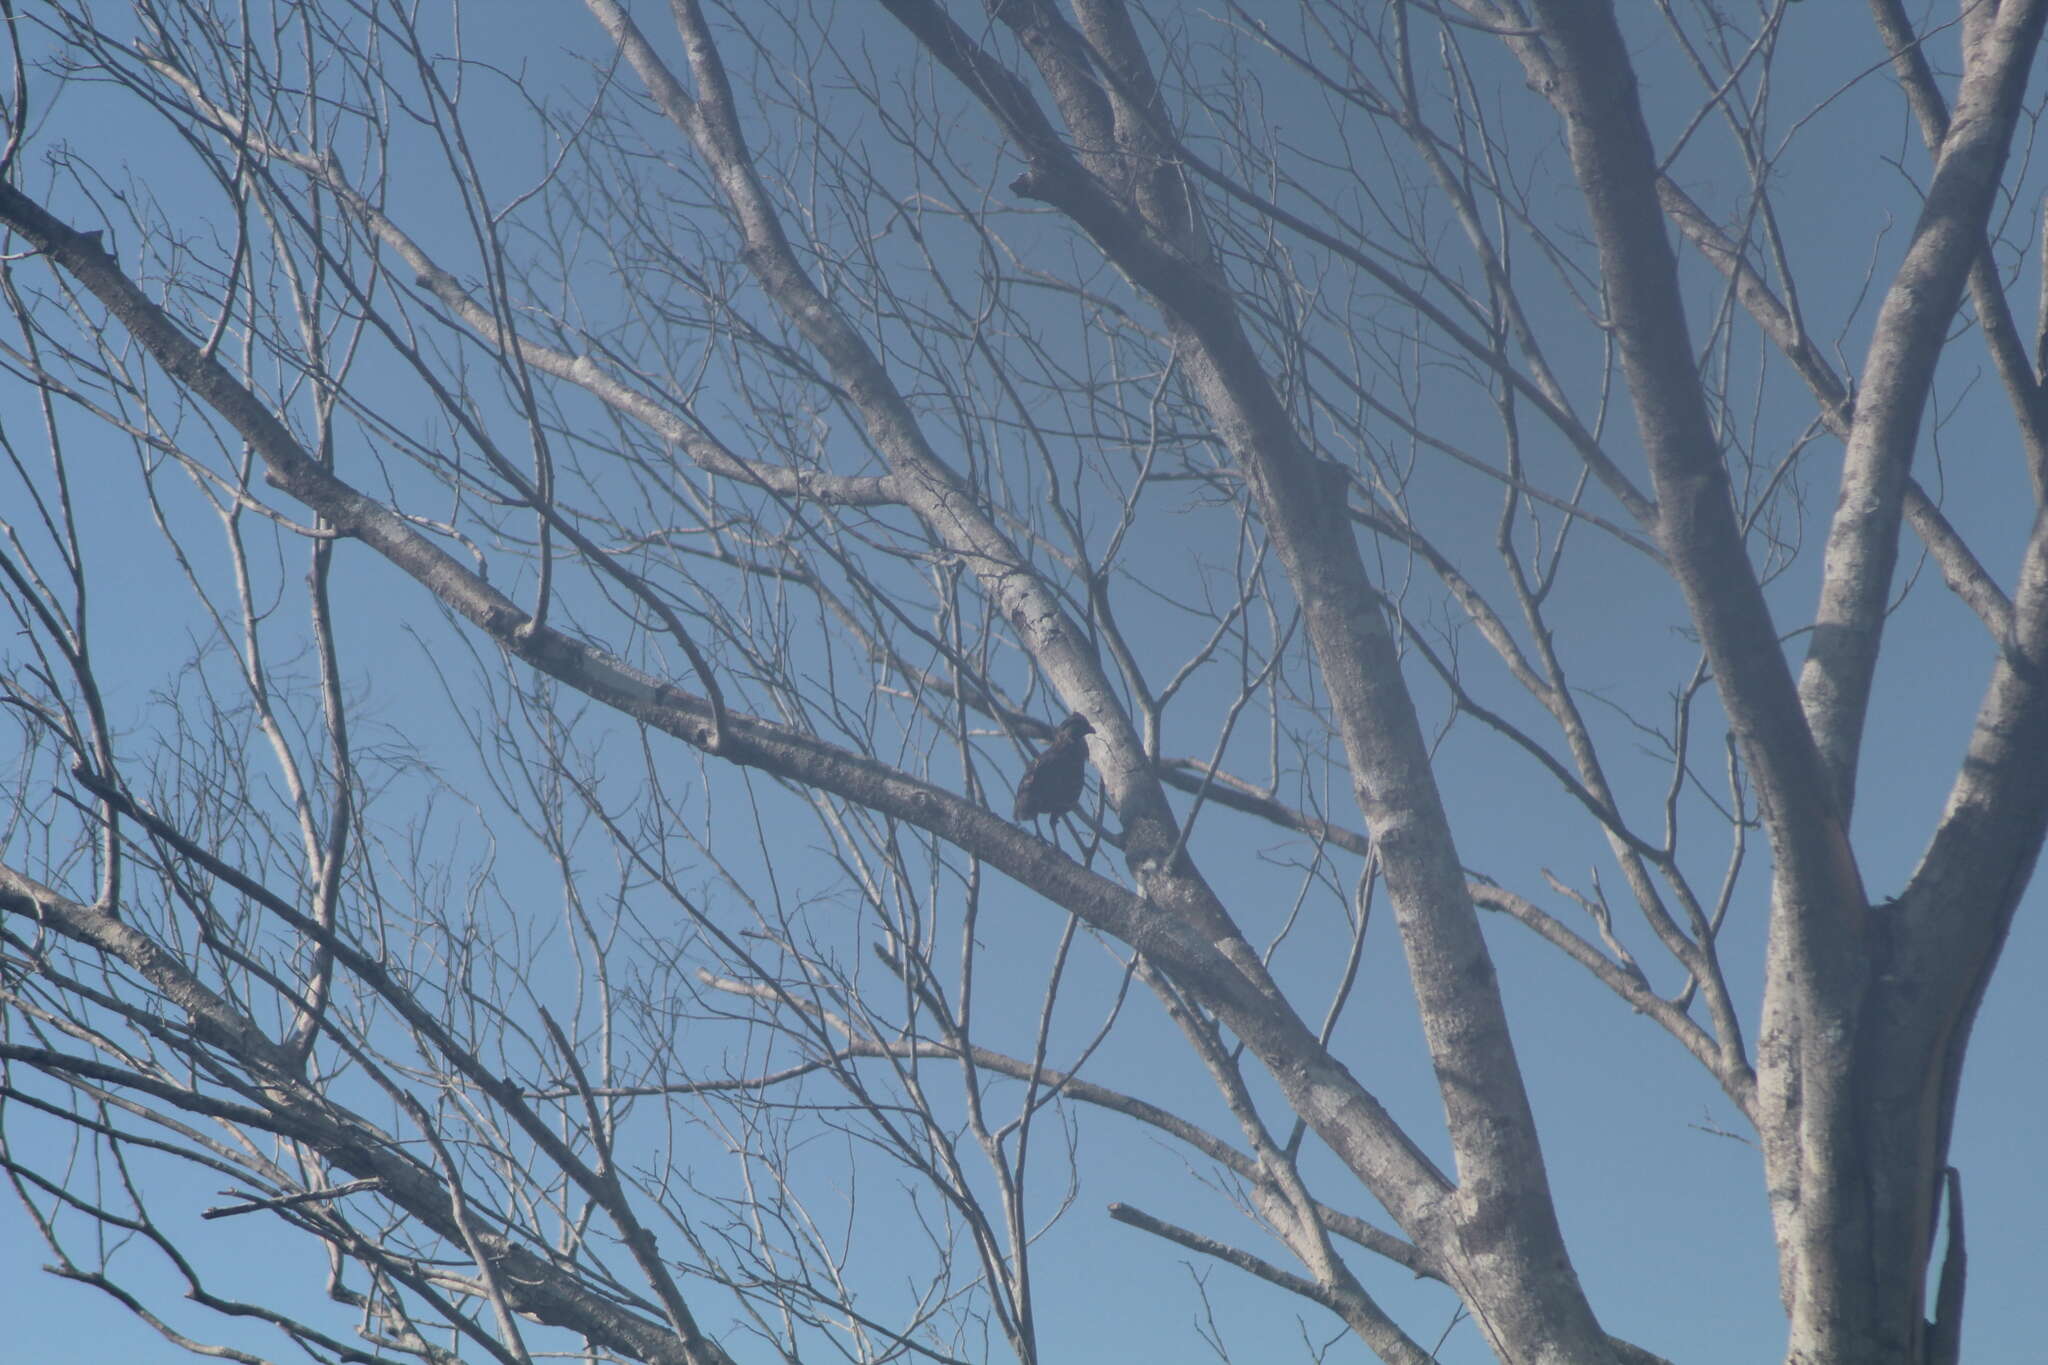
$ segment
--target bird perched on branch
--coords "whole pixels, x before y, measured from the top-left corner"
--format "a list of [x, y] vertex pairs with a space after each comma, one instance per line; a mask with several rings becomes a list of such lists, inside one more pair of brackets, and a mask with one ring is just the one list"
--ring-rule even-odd
[[1085, 737], [1095, 731], [1085, 716], [1075, 712], [1058, 726], [1046, 747], [1028, 764], [1016, 788], [1015, 819], [1021, 822], [1049, 814], [1056, 819], [1074, 810], [1082, 791], [1087, 757]]

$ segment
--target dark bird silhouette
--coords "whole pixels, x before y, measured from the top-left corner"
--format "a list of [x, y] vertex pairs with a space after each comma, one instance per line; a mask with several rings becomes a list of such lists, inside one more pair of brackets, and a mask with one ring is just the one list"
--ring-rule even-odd
[[1087, 757], [1085, 737], [1095, 731], [1085, 716], [1075, 712], [1057, 727], [1050, 742], [1027, 766], [1016, 788], [1015, 819], [1021, 822], [1047, 814], [1056, 819], [1074, 810], [1083, 787]]

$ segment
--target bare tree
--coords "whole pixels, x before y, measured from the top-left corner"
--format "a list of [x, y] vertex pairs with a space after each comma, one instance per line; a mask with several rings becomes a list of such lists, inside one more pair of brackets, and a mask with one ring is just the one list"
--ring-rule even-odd
[[[55, 1263], [184, 1342], [128, 1277], [147, 1248], [200, 1305], [270, 1324], [314, 1360], [1039, 1360], [1048, 1316], [1033, 1248], [1090, 1182], [1117, 1183], [1095, 1134], [1139, 1131], [1249, 1216], [1260, 1237], [1232, 1241], [1120, 1196], [1131, 1243], [1255, 1276], [1387, 1362], [1434, 1360], [1443, 1323], [1416, 1320], [1399, 1285], [1420, 1277], [1470, 1317], [1469, 1346], [1513, 1362], [1649, 1361], [1686, 1343], [1617, 1339], [1575, 1271], [1480, 912], [1549, 946], [1701, 1069], [1760, 1153], [1793, 1362], [1954, 1362], [1960, 1350], [1965, 1250], [1951, 1139], [1970, 1030], [2048, 825], [2048, 293], [2025, 340], [2012, 301], [2032, 244], [2029, 82], [2048, 0], [1966, 0], [1945, 20], [1873, 0], [1875, 28], [1824, 5], [1475, 0], [1257, 5], [587, 2], [580, 22], [385, 3], [8, 5], [14, 60], [4, 169], [6, 701], [16, 743], [0, 865], [5, 955], [0, 1162]], [[1902, 735], [1872, 718], [1887, 625], [1925, 564], [1948, 584], [1913, 609], [1975, 617], [1976, 657], [1944, 663], [1977, 707], [1932, 828], [1851, 830], [1860, 777], [1896, 781]], [[1908, 113], [1925, 151], [1889, 147], [1903, 231], [1852, 238], [1788, 169], [1843, 107]], [[235, 1191], [215, 1209], [322, 1249], [331, 1308], [235, 1288], [164, 1169]], [[1399, 940], [1443, 1117], [1387, 1104], [1362, 978]], [[1007, 820], [1019, 772], [1046, 745], [1087, 746], [1089, 792], [1041, 830]], [[1211, 1112], [1152, 1087], [1171, 1035], [1223, 1104]], [[1446, 753], [1472, 744], [1519, 798], [1468, 805]], [[1953, 497], [1927, 475], [1947, 429], [1978, 446]], [[1897, 885], [1871, 885], [1902, 842], [1925, 848]], [[2032, 527], [2007, 545], [1985, 528], [2018, 506]]]

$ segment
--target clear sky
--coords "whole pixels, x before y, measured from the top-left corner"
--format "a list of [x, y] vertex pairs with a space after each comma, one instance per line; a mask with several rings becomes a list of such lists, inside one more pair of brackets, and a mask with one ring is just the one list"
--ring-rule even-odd
[[[1575, 1262], [1606, 1329], [1682, 1362], [1770, 1360], [1783, 1352], [1783, 1322], [1759, 1162], [1732, 1107], [1682, 1050], [1545, 945], [1497, 919], [1487, 924]], [[1072, 1128], [1077, 1186], [1034, 1256], [1045, 1359], [1071, 1363], [1202, 1358], [1211, 1331], [1237, 1361], [1306, 1359], [1341, 1326], [1295, 1299], [1109, 1221], [1103, 1207], [1121, 1200], [1285, 1259], [1188, 1155], [1111, 1118], [1082, 1112]], [[346, 666], [367, 741], [396, 750], [376, 818], [444, 845], [455, 874], [488, 858], [492, 875], [474, 907], [494, 932], [539, 942], [536, 998], [574, 994], [579, 967], [558, 953], [563, 897], [550, 860], [526, 845], [469, 734], [495, 673], [410, 583], [357, 547], [342, 548], [335, 587]], [[1812, 328], [1853, 361], [1912, 219], [1925, 164], [1866, 20], [1823, 2], [1801, 7], [1774, 69], [1774, 202]], [[2048, 1002], [2034, 981], [2048, 952], [2039, 887], [2029, 893], [1978, 1021], [1951, 1158], [1963, 1173], [1972, 1257], [1966, 1359], [2021, 1363], [2048, 1335], [2040, 1244], [2048, 1203], [2040, 1152], [2048, 1109], [2038, 1042], [2048, 1034]], [[1910, 872], [1943, 801], [1989, 664], [1985, 632], [1907, 547], [1900, 573], [1918, 580], [1890, 622], [1853, 835], [1868, 887], [1882, 897]], [[1590, 535], [1569, 561], [1553, 613], [1563, 651], [1590, 696], [1622, 791], [1653, 804], [1668, 769], [1618, 714], [1659, 715], [1696, 658], [1666, 581], [1632, 551]], [[77, 486], [101, 583], [94, 614], [116, 722], [139, 753], [172, 723], [179, 667], [207, 637], [125, 453], [109, 449], [106, 480]], [[30, 75], [41, 113], [21, 181], [79, 227], [98, 222], [83, 184], [149, 194], [204, 258], [230, 239], [220, 205], [183, 148], [116, 89], [58, 82], [45, 66]], [[531, 186], [551, 147], [515, 89], [569, 114], [603, 70], [603, 37], [580, 7], [510, 0], [469, 14], [464, 99], [491, 202], [506, 206]], [[1466, 719], [1442, 734], [1437, 767], [1467, 866], [1561, 909], [1543, 878], [1621, 886], [1605, 846], [1543, 771]], [[690, 887], [721, 906], [752, 896], [828, 915], [847, 875], [790, 794], [718, 771], [660, 739], [683, 807], [717, 837], [736, 886], [693, 864]], [[1946, 363], [1919, 472], [1995, 573], [2008, 578], [2034, 513], [1996, 382], [1968, 336]], [[52, 1364], [175, 1359], [175, 1350], [96, 1291], [36, 1273], [46, 1251], [16, 1202], [0, 1206], [0, 1356]], [[262, 1217], [198, 1222], [222, 1178], [163, 1162], [141, 1168], [161, 1216], [227, 1292], [288, 1303], [345, 1335], [353, 1316], [323, 1302], [321, 1258]], [[1390, 917], [1381, 910], [1347, 1021], [1346, 1061], [1432, 1154], [1447, 1161], [1438, 1100]], [[1026, 1050], [1064, 913], [998, 880], [981, 915], [981, 1007], [1004, 1047]], [[1231, 1132], [1212, 1088], [1148, 999], [1134, 995], [1087, 1074]], [[1303, 882], [1273, 829], [1211, 811], [1194, 852], [1255, 943], [1278, 933]], [[802, 1158], [858, 1199], [869, 1292], [888, 1302], [890, 1247], [926, 1216], [891, 1169], [839, 1137], [819, 1139]], [[1419, 519], [1493, 591], [1497, 485], [1444, 462], [1419, 461], [1409, 491]], [[393, 213], [466, 276], [467, 227], [440, 173], [442, 150], [401, 115], [390, 169]], [[1446, 1292], [1356, 1254], [1365, 1285], [1447, 1363], [1490, 1358]], [[1820, 441], [1802, 466], [1804, 551], [1769, 588], [1781, 624], [1810, 616], [1836, 449]], [[765, 23], [726, 51], [744, 107], [782, 137], [780, 80], [817, 52]], [[1095, 1034], [1120, 985], [1113, 957], [1083, 939], [1063, 988], [1049, 1056], [1061, 1066]], [[833, 132], [879, 181], [909, 187], [934, 172], [909, 163], [821, 60], [815, 90]], [[178, 1303], [179, 1282], [139, 1244], [121, 1261], [152, 1308], [194, 1335], [289, 1359], [272, 1333]], [[1752, 844], [1722, 947], [1747, 1024], [1754, 1029], [1767, 855]], [[1199, 509], [1139, 521], [1124, 559], [1162, 577], [1189, 572], [1189, 547], [1228, 533], [1229, 517]], [[1657, 137], [1670, 146], [1700, 102], [1681, 53], [1645, 24], [1637, 50]], [[832, 58], [887, 85], [910, 78], [905, 49], [878, 7], [840, 6]], [[1279, 960], [1316, 1002], [1346, 944], [1338, 908], [1313, 898]], [[1772, 373], [1737, 424], [1767, 465], [1798, 436], [1812, 408], [1787, 375]], [[1191, 687], [1168, 753], [1206, 754], [1235, 679], [1204, 674]], [[1137, 647], [1165, 661], [1186, 654], [1203, 629], [1131, 595], [1121, 618]], [[374, 356], [357, 379], [384, 419], [431, 442], [446, 429], [413, 385], [378, 386]], [[714, 1188], [733, 1178], [716, 1140], [638, 1129], [645, 1158], [692, 1166]], [[1743, 172], [1708, 127], [1679, 167], [1708, 203], [1741, 187]], [[593, 250], [568, 292], [578, 319], [624, 317], [629, 307]], [[414, 468], [343, 453], [369, 491], [415, 498], [421, 516], [441, 514]], [[696, 409], [738, 447], [749, 436], [749, 398], [714, 371]], [[1267, 72], [1260, 115], [1278, 127], [1314, 129], [1321, 101]], [[576, 722], [630, 785], [640, 761], [635, 734], [601, 715]], [[994, 133], [955, 88], [937, 102], [957, 117], [962, 161], [987, 166]], [[33, 447], [40, 420], [27, 389], [0, 378], [0, 419], [13, 443]], [[614, 894], [605, 840], [586, 828], [572, 850], [596, 900]], [[1555, 360], [1578, 381], [1595, 372], [1598, 341], [1560, 325]], [[1491, 412], [1432, 412], [1433, 430], [1488, 450]], [[1554, 142], [1523, 168], [1539, 204], [1555, 193], [1565, 158]], [[260, 566], [280, 599], [296, 603], [302, 559], [295, 545]], [[1037, 1196], [1049, 1215], [1065, 1195], [1058, 1141], [1046, 1139]], [[1372, 1212], [1330, 1166], [1309, 1162], [1317, 1193], [1351, 1212]], [[638, 923], [674, 924], [676, 911], [643, 886], [618, 894]], [[1467, 636], [1459, 658], [1492, 699], [1506, 695], [1482, 642]], [[1412, 657], [1409, 676], [1430, 727], [1446, 720], [1444, 692]], [[1449, 620], [1432, 585], [1418, 580], [1403, 603], [1435, 630]], [[1075, 251], [1048, 226], [1032, 269], [1070, 270]], [[793, 646], [839, 668], [858, 653], [795, 630]], [[1616, 408], [1608, 449], [1635, 462], [1632, 416]], [[1688, 276], [1701, 334], [1717, 302], [1709, 275]], [[1693, 875], [1711, 887], [1723, 845], [1703, 833]], [[1044, 457], [1074, 479], [1089, 443], [1067, 440]], [[197, 535], [207, 518], [167, 491], [169, 522]], [[2023, 220], [2043, 188], [2030, 165], [2011, 191]], [[1564, 286], [1531, 287], [1550, 317], [1575, 308]], [[60, 1142], [52, 1128], [19, 1118], [11, 1143]], [[1480, 61], [1474, 79], [1503, 81], [1511, 117], [1519, 76]], [[1738, 324], [1730, 364], [1757, 368], [1754, 337]], [[600, 619], [599, 590], [583, 580], [559, 590]], [[1358, 824], [1340, 781], [1326, 791], [1333, 820]], [[1556, 466], [1567, 452], [1539, 433], [1528, 458]], [[291, 653], [293, 610], [280, 611], [272, 655]], [[504, 557], [501, 587], [531, 587], [523, 564]], [[1088, 534], [1099, 551], [1113, 518], [1090, 512]], [[1339, 1339], [1328, 1360], [1365, 1360], [1361, 1346]], [[1695, 721], [1719, 744], [1719, 716], [1705, 703]], [[200, 549], [197, 573], [222, 574], [218, 550]], [[82, 1162], [70, 1177], [105, 1182], [114, 1173]], [[1687, 795], [1686, 819], [1707, 820], [1705, 799]], [[109, 440], [77, 417], [75, 442]], [[1069, 328], [1056, 297], [1039, 316]], [[132, 265], [135, 242], [108, 241]]]

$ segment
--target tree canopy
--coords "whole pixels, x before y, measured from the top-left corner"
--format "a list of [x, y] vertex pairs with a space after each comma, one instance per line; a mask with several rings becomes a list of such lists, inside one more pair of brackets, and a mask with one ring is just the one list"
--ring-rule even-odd
[[942, 1361], [1200, 1358], [1570, 1363], [1742, 1358], [1950, 1365], [1980, 1321], [2000, 1348], [2041, 1334], [2024, 1253], [2048, 1190], [2010, 1137], [2044, 1118], [2022, 1005], [1991, 1013], [2048, 822], [2048, 199], [2031, 159], [2045, 0], [1964, 0], [1951, 12], [1691, 0], [1252, 3], [594, 0], [570, 7], [142, 0], [10, 5], [0, 253], [0, 589], [8, 799], [0, 808], [0, 1159], [41, 1262], [174, 1343], [254, 1360]]

